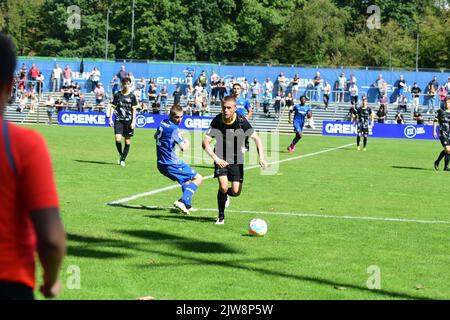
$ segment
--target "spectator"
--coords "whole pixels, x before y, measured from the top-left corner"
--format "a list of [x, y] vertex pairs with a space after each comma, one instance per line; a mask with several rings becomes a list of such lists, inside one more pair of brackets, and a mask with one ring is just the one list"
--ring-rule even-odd
[[76, 107], [78, 112], [84, 112], [86, 105], [86, 101], [84, 96], [85, 95], [81, 93], [76, 101]]
[[407, 99], [405, 95], [403, 95], [399, 97], [398, 105], [397, 106], [397, 111], [399, 112], [403, 112], [401, 111], [407, 112]]
[[131, 89], [130, 87], [131, 92], [134, 92], [136, 88], [136, 83], [134, 75], [133, 76], [132, 72], [128, 72], [127, 76], [130, 80], [131, 82]]
[[320, 88], [321, 82], [321, 77], [320, 72], [316, 72], [316, 74], [314, 78], [313, 79], [314, 90], [313, 95], [313, 101], [319, 101]]
[[403, 75], [400, 75], [400, 77], [396, 84], [397, 89], [398, 93], [397, 102], [398, 104], [399, 100], [401, 100], [404, 95], [405, 97], [405, 91], [407, 87], [407, 85], [406, 80], [405, 80]]
[[26, 93], [21, 93], [21, 95], [19, 99], [19, 104], [17, 109], [16, 110], [16, 111], [21, 112], [26, 109], [28, 101], [28, 97]]
[[280, 93], [282, 94], [277, 94], [277, 96], [275, 98], [274, 104], [275, 116], [277, 120], [279, 117], [282, 102], [284, 102], [284, 93]]
[[180, 88], [178, 85], [175, 90], [172, 95], [173, 95], [174, 99], [174, 103], [172, 104], [177, 105], [181, 105], [181, 100], [182, 94], [180, 90]]
[[218, 86], [218, 90], [219, 100], [222, 101], [225, 96], [227, 90], [226, 89], [223, 79], [221, 79], [217, 86]]
[[185, 81], [186, 87], [193, 86], [193, 75], [192, 71], [191, 71], [187, 72], [187, 73], [185, 77]]
[[285, 77], [283, 72], [280, 72], [280, 73], [277, 79], [278, 84], [278, 88], [277, 92], [280, 94], [285, 92], [286, 88], [286, 77]]
[[194, 107], [192, 109], [192, 116], [200, 116], [200, 109], [196, 106], [198, 105], [194, 105]]
[[377, 122], [380, 123], [385, 123], [386, 117], [386, 113], [385, 109], [383, 105], [380, 105], [378, 110], [376, 114], [377, 116]]
[[200, 81], [198, 81], [197, 80], [196, 85], [194, 89], [195, 91], [194, 93], [195, 95], [202, 92], [203, 91], [203, 87]]
[[[167, 106], [168, 93], [166, 85], [165, 87], [164, 85], [159, 94], [159, 98], [160, 104], [162, 110], [165, 111]], [[167, 111], [169, 111], [168, 109]]]
[[26, 75], [27, 75], [28, 71], [28, 68], [25, 63], [22, 63], [22, 65], [20, 69], [20, 73], [22, 73]]
[[155, 114], [160, 114], [161, 109], [160, 108], [160, 104], [157, 102], [153, 102], [152, 105], [152, 113]]
[[351, 84], [351, 86], [349, 88], [350, 96], [351, 100], [351, 104], [357, 106], [358, 104], [358, 100], [359, 90], [356, 84]]
[[120, 83], [122, 80], [122, 79], [127, 77], [127, 73], [124, 65], [122, 65], [120, 70], [117, 74], [117, 78], [118, 76]]
[[439, 91], [440, 87], [439, 83], [436, 76], [434, 76], [432, 80], [428, 83], [427, 87], [428, 101], [428, 105], [427, 114], [431, 113], [434, 113], [435, 109], [435, 97], [437, 92]]
[[210, 81], [210, 85], [211, 99], [213, 104], [215, 104], [217, 100], [218, 92], [218, 84], [220, 80], [218, 79], [214, 81]]
[[336, 86], [337, 94], [337, 102], [339, 103], [343, 103], [344, 101], [344, 99], [345, 89], [347, 85], [347, 80], [345, 76], [345, 73], [341, 73], [337, 81], [337, 88]]
[[120, 91], [120, 80], [117, 75], [114, 75], [111, 81], [110, 80], [110, 84], [112, 88], [112, 94], [114, 95]]
[[202, 71], [198, 78], [198, 82], [201, 84], [202, 88], [207, 88], [208, 82], [208, 75], [207, 77], [206, 72], [207, 71], [203, 70]]
[[388, 98], [387, 94], [383, 94], [378, 100], [378, 104], [379, 106], [383, 106], [384, 110], [385, 110], [386, 114], [387, 115], [389, 111], [389, 107]]
[[37, 82], [36, 87], [39, 99], [41, 98], [43, 93], [43, 89], [45, 78], [41, 71], [40, 70], [36, 79]]
[[49, 95], [45, 103], [46, 110], [48, 117], [48, 124], [52, 126], [53, 120], [52, 118], [55, 110], [55, 101], [53, 97], [54, 96]]
[[292, 87], [291, 91], [292, 93], [292, 97], [294, 100], [297, 99], [297, 95], [300, 87], [300, 79], [298, 73], [296, 73], [292, 81]]
[[247, 99], [248, 97], [250, 86], [248, 81], [245, 77], [243, 84], [242, 85], [242, 95], [244, 99]]
[[440, 103], [439, 107], [444, 110], [445, 110], [446, 97], [449, 93], [449, 92], [445, 87], [441, 87], [438, 93], [439, 95]]
[[102, 83], [98, 83], [97, 87], [94, 91], [96, 100], [96, 109], [97, 107], [99, 112], [101, 112], [103, 110], [104, 106], [104, 101], [106, 94], [103, 86]]
[[152, 106], [153, 109], [153, 104], [156, 102], [158, 97], [156, 88], [158, 87], [154, 84], [153, 78], [152, 80], [151, 78], [149, 85], [148, 92], [147, 94], [149, 102], [149, 106]]
[[70, 86], [72, 90], [73, 96], [73, 98], [78, 99], [80, 95], [81, 89], [80, 85], [76, 82], [72, 81], [71, 85]]
[[285, 105], [286, 109], [287, 109], [291, 108], [294, 104], [294, 98], [292, 92], [291, 93], [290, 91], [285, 99]]
[[418, 112], [414, 112], [414, 120], [416, 120], [417, 125], [424, 125], [424, 120], [422, 115]]
[[353, 85], [354, 83], [356, 86], [357, 81], [356, 76], [353, 74], [352, 73], [348, 82], [349, 86]]
[[272, 81], [271, 81], [269, 77], [268, 77], [263, 85], [263, 89], [265, 93], [267, 89], [270, 93], [273, 94], [274, 85]]
[[39, 74], [39, 70], [34, 63], [33, 65], [32, 63], [32, 66], [29, 72], [30, 80], [32, 81], [36, 81]]
[[419, 111], [418, 110], [419, 105], [420, 95], [422, 91], [420, 87], [418, 86], [417, 82], [414, 82], [412, 89], [411, 87], [411, 91], [413, 102], [412, 107], [415, 112]]
[[387, 82], [383, 79], [382, 74], [379, 74], [377, 79], [374, 84], [375, 88], [377, 88], [378, 92], [378, 96], [377, 99], [379, 99], [385, 94], [387, 94], [387, 92], [385, 92], [387, 87]]
[[64, 102], [62, 98], [58, 98], [55, 102], [55, 106], [57, 113], [61, 112], [64, 108]]
[[250, 86], [252, 103], [252, 106], [254, 106], [256, 110], [257, 113], [259, 109], [259, 97], [261, 93], [261, 86], [257, 80], [256, 77], [253, 82]]
[[210, 77], [210, 83], [215, 83], [219, 81], [220, 79], [219, 75], [213, 70]]
[[450, 92], [450, 76], [449, 76], [447, 81], [444, 85], [443, 87], [449, 92]]
[[204, 96], [202, 92], [196, 92], [195, 95], [195, 105], [199, 111], [200, 111], [203, 105], [204, 100]]
[[55, 92], [59, 92], [61, 87], [61, 77], [63, 72], [61, 68], [60, 68], [58, 64], [55, 64], [55, 66], [52, 72], [51, 78], [52, 82], [52, 91]]
[[71, 84], [64, 83], [61, 89], [61, 93], [63, 94], [63, 97], [66, 103], [69, 103], [73, 96], [73, 91], [71, 86], [69, 85]]
[[269, 89], [266, 89], [262, 99], [263, 99], [263, 111], [266, 116], [266, 117], [270, 117], [270, 106], [272, 102], [272, 92], [269, 91]]
[[35, 94], [33, 93], [31, 93], [30, 96], [30, 113], [35, 113], [36, 111], [37, 106], [38, 108], [38, 100]]
[[395, 115], [395, 120], [397, 124], [404, 124], [404, 117], [402, 113], [401, 112], [397, 112], [396, 117]]
[[323, 93], [323, 101], [325, 105], [325, 110], [327, 110], [329, 105], [330, 96], [331, 92], [331, 86], [328, 81], [325, 80], [324, 82]]
[[138, 94], [137, 96], [141, 102], [142, 105], [146, 99], [147, 94], [146, 87], [146, 81], [142, 76], [141, 79], [137, 82], [136, 89]]
[[63, 84], [66, 85], [67, 83], [69, 86], [72, 81], [72, 71], [69, 65], [66, 65], [66, 66], [63, 72]]
[[101, 74], [97, 67], [94, 67], [90, 74], [91, 88], [91, 92], [94, 92], [95, 90], [98, 86], [98, 84], [101, 78]]

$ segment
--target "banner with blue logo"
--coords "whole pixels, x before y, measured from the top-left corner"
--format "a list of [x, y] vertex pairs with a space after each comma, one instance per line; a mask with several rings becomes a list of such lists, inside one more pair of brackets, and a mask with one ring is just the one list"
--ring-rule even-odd
[[[391, 124], [376, 123], [369, 131], [369, 136], [376, 138], [386, 138], [409, 139], [427, 139], [425, 140], [433, 139], [433, 127], [429, 125], [415, 125], [407, 124], [409, 125]], [[350, 122], [323, 121], [322, 135], [327, 136], [357, 136], [357, 127]]]
[[[58, 115], [58, 121], [59, 125], [82, 126], [90, 126], [105, 127], [109, 126], [109, 120], [105, 113], [97, 112], [81, 112], [61, 111]], [[179, 127], [184, 130], [207, 130], [209, 127], [213, 117], [184, 116]], [[162, 120], [168, 118], [168, 115], [140, 114], [136, 116], [136, 128], [149, 129], [156, 129]]]

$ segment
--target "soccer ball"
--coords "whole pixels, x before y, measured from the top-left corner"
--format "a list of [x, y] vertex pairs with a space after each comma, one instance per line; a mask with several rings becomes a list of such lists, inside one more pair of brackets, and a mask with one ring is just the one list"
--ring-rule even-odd
[[256, 236], [263, 236], [267, 233], [268, 229], [267, 223], [262, 219], [256, 218], [250, 221], [248, 226], [249, 234]]

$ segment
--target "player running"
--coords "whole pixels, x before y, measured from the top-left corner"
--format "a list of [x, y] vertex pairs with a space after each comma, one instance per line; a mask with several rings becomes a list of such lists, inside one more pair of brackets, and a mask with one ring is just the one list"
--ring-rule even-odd
[[298, 142], [302, 139], [303, 133], [303, 129], [307, 118], [312, 118], [312, 112], [310, 107], [306, 105], [307, 98], [304, 95], [300, 97], [300, 104], [295, 105], [289, 109], [289, 123], [292, 123], [291, 114], [294, 113], [294, 119], [293, 123], [296, 136], [288, 147], [287, 150], [291, 153], [295, 152], [295, 147]]
[[445, 108], [437, 110], [433, 125], [433, 134], [434, 138], [437, 138], [436, 129], [437, 124], [439, 124], [439, 137], [442, 145], [444, 149], [440, 152], [438, 159], [434, 163], [434, 167], [437, 172], [439, 169], [439, 164], [441, 160], [445, 157], [445, 162], [444, 171], [450, 171], [449, 167], [448, 167], [450, 159], [450, 95], [446, 95]]
[[183, 138], [178, 128], [182, 120], [183, 114], [183, 108], [175, 104], [170, 110], [169, 119], [162, 120], [155, 134], [157, 150], [157, 167], [161, 174], [180, 184], [182, 188], [182, 196], [179, 200], [175, 201], [174, 206], [180, 210], [184, 214], [189, 215], [192, 208], [191, 200], [194, 194], [204, 179], [193, 169], [177, 157], [175, 153], [175, 148], [177, 144], [183, 152], [188, 149], [190, 144], [189, 140]]
[[[111, 107], [109, 113], [109, 124], [112, 128], [114, 124], [116, 147], [120, 156], [117, 162], [120, 166], [125, 166], [125, 162], [130, 149], [131, 141], [131, 137], [133, 136], [136, 122], [136, 110], [138, 106], [138, 102], [136, 97], [132, 91], [131, 82], [131, 78], [126, 77], [122, 79], [122, 90], [114, 95], [113, 101], [110, 105]], [[122, 152], [122, 137], [125, 137], [125, 146]], [[113, 124], [113, 112], [115, 112], [115, 121]]]
[[[216, 116], [211, 123], [211, 125], [204, 138], [203, 143], [203, 148], [208, 155], [214, 160], [215, 166], [215, 172], [214, 177], [218, 178], [219, 188], [217, 198], [219, 215], [216, 224], [220, 225], [224, 224], [225, 210], [229, 203], [229, 196], [236, 197], [241, 194], [244, 175], [244, 158], [241, 148], [246, 135], [251, 137], [255, 142], [259, 156], [259, 164], [263, 169], [267, 169], [267, 163], [264, 157], [262, 142], [260, 138], [246, 119], [236, 112], [236, 99], [232, 96], [227, 96], [222, 102], [222, 113]], [[210, 145], [214, 137], [216, 140], [214, 151]], [[231, 189], [229, 186], [229, 180], [232, 184]]]
[[360, 145], [361, 135], [363, 135], [363, 151], [366, 151], [367, 141], [367, 136], [369, 132], [369, 127], [372, 128], [374, 124], [374, 114], [372, 108], [368, 106], [368, 102], [367, 97], [363, 96], [361, 104], [356, 110], [356, 113], [352, 115], [353, 119], [352, 120], [353, 125], [356, 125], [357, 121], [357, 150], [360, 151]]

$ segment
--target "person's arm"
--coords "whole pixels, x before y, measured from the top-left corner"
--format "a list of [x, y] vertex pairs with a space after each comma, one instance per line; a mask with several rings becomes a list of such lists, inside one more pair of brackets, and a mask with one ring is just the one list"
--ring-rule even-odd
[[434, 119], [433, 126], [433, 137], [436, 138], [437, 138], [436, 129], [437, 125], [437, 121], [435, 120]]
[[263, 145], [261, 139], [257, 133], [255, 131], [251, 136], [251, 137], [255, 142], [257, 149], [257, 150], [259, 157], [259, 163], [262, 169], [266, 169], [268, 166], [268, 164], [266, 160], [265, 159], [263, 148]]
[[188, 149], [190, 145], [190, 141], [182, 137], [183, 132], [178, 131], [177, 134], [179, 138], [179, 142], [178, 140], [177, 143], [179, 146], [182, 152], [184, 152]]
[[224, 160], [219, 158], [214, 152], [214, 151], [211, 146], [212, 137], [205, 135], [204, 140], [203, 138], [202, 146], [205, 151], [213, 160], [220, 168], [224, 168], [228, 166], [230, 164]]
[[49, 208], [32, 211], [31, 216], [37, 239], [37, 249], [40, 261], [43, 268], [43, 283], [40, 289], [41, 293], [47, 298], [52, 298], [58, 295], [61, 288], [61, 284], [59, 278], [59, 271], [66, 252], [66, 241], [64, 229], [60, 217], [58, 208]]

